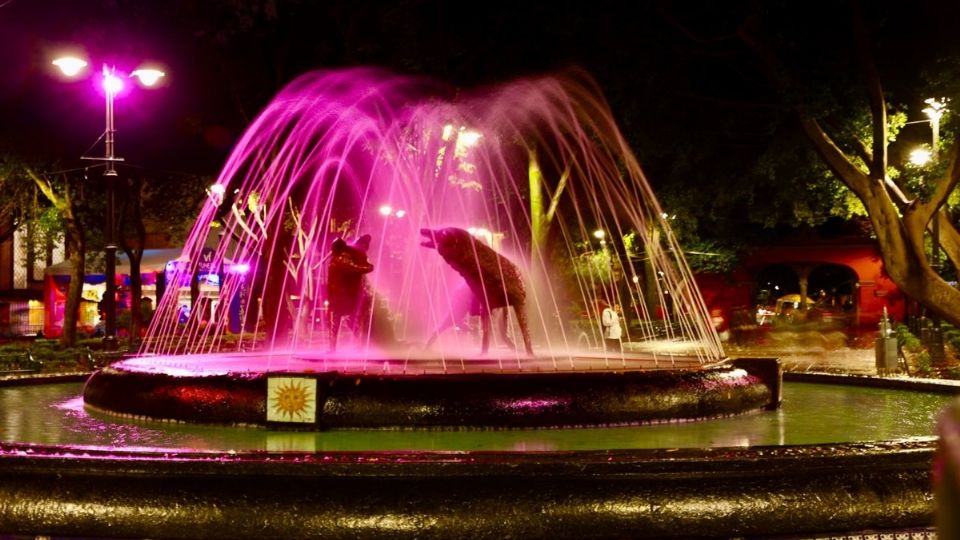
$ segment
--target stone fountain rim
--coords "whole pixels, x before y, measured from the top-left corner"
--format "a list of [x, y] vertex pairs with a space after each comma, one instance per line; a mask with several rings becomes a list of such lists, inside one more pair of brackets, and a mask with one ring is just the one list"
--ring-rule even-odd
[[[147, 463], [173, 461], [180, 463], [243, 463], [247, 465], [258, 463], [281, 467], [300, 467], [312, 463], [318, 465], [369, 465], [411, 467], [415, 465], [474, 465], [495, 463], [515, 465], [530, 462], [553, 467], [563, 462], [578, 467], [594, 464], [601, 466], [664, 463], [671, 464], [713, 462], [768, 462], [797, 459], [874, 459], [879, 456], [897, 455], [910, 459], [931, 459], [940, 437], [933, 435], [899, 439], [801, 445], [660, 449], [631, 449], [552, 451], [382, 451], [270, 452], [266, 451], [180, 452], [162, 449], [142, 449], [127, 451], [88, 446], [64, 446], [0, 442], [0, 463], [37, 460], [50, 461], [110, 462], [115, 461]], [[784, 381], [865, 386], [903, 390], [960, 394], [960, 381], [876, 377], [809, 372], [783, 372]], [[0, 387], [8, 386], [78, 382], [86, 381], [90, 372], [71, 374], [22, 375], [0, 379]]]
[[[0, 500], [17, 500], [16, 504], [0, 504], [0, 523], [12, 531], [73, 536], [192, 537], [226, 536], [237, 538], [287, 537], [356, 538], [376, 534], [400, 538], [463, 538], [466, 524], [473, 538], [534, 537], [566, 539], [634, 537], [638, 538], [795, 535], [801, 533], [928, 530], [934, 524], [930, 477], [937, 436], [856, 443], [759, 447], [518, 452], [514, 451], [343, 451], [318, 453], [119, 451], [113, 449], [0, 443]], [[82, 374], [55, 379], [48, 377], [0, 381], [0, 385], [79, 381]], [[803, 374], [808, 382], [865, 383], [864, 378]], [[390, 528], [398, 516], [406, 516], [412, 529], [400, 531]], [[151, 515], [123, 511], [133, 504], [155, 510]], [[89, 505], [104, 509], [98, 516], [87, 513]], [[956, 387], [934, 385], [951, 393]], [[478, 517], [476, 506], [489, 508]]]

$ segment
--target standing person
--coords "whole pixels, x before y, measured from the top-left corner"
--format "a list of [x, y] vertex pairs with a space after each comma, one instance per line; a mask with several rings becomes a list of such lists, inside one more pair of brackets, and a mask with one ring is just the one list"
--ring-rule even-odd
[[728, 341], [730, 337], [730, 331], [722, 310], [718, 308], [714, 308], [710, 313], [711, 317], [711, 321], [721, 341], [724, 342]]
[[606, 305], [602, 313], [601, 320], [603, 326], [605, 347], [606, 351], [621, 351], [621, 344], [620, 342], [622, 331], [620, 324], [620, 319], [617, 308], [618, 306], [613, 307]]

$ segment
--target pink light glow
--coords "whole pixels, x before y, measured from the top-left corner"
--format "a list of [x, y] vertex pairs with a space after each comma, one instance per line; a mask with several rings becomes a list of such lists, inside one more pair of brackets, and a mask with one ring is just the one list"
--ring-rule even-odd
[[[373, 362], [379, 350], [405, 351], [410, 343], [428, 343], [434, 334], [442, 334], [426, 355], [438, 361], [442, 372], [482, 347], [480, 329], [470, 325], [470, 299], [485, 300], [462, 285], [464, 278], [437, 251], [423, 248], [421, 228], [467, 227], [518, 268], [517, 285], [526, 289], [527, 321], [543, 335], [537, 351], [578, 349], [599, 342], [596, 306], [601, 288], [584, 286], [583, 278], [551, 269], [545, 238], [525, 210], [534, 188], [542, 199], [542, 211], [587, 236], [594, 229], [606, 230], [608, 242], [629, 233], [639, 234], [638, 244], [662, 245], [672, 256], [657, 260], [654, 271], [672, 299], [693, 280], [671, 234], [652, 236], [648, 232], [670, 230], [638, 164], [600, 94], [587, 77], [549, 76], [465, 92], [451, 101], [446, 87], [367, 68], [307, 73], [289, 84], [258, 116], [235, 145], [183, 249], [183, 260], [198, 261], [212, 249], [214, 260], [248, 262], [255, 270], [245, 276], [233, 271], [224, 275], [218, 297], [262, 310], [268, 347], [320, 352], [327, 335], [319, 311], [329, 312], [327, 282], [333, 242], [370, 235], [364, 257], [374, 269], [364, 276], [363, 317], [373, 322], [343, 331], [355, 351], [337, 356]], [[240, 329], [245, 312], [210, 321], [198, 316], [180, 321], [180, 301], [174, 293], [159, 300], [150, 336], [141, 352], [152, 354], [183, 349], [214, 353], [217, 336]], [[699, 294], [683, 294], [690, 305], [675, 311], [681, 331], [665, 337], [644, 336], [644, 342], [682, 342], [692, 355], [709, 360], [723, 355]], [[621, 306], [637, 306], [636, 319], [648, 319], [659, 307], [636, 298], [635, 284], [609, 289], [634, 295], [616, 299]], [[547, 195], [569, 180], [571, 190], [604, 195], [555, 206]], [[494, 345], [511, 365], [532, 364], [525, 352], [494, 336]], [[548, 158], [529, 155], [511, 141], [542, 141], [556, 153]], [[582, 260], [575, 241], [557, 238], [556, 257], [571, 261]], [[192, 279], [191, 265], [181, 265], [167, 281], [184, 285]], [[566, 322], [568, 305], [580, 306], [583, 320]], [[573, 368], [569, 354], [548, 363], [553, 370], [564, 360]], [[244, 344], [256, 334], [252, 331], [239, 333]], [[506, 309], [505, 317], [512, 322], [518, 310]], [[531, 187], [531, 171], [544, 178]], [[520, 404], [515, 407], [539, 407], [545, 404]]]
[[229, 267], [229, 271], [233, 273], [244, 274], [248, 273], [250, 269], [250, 265], [245, 263], [237, 263], [239, 264], [234, 264]]
[[124, 86], [122, 79], [116, 76], [113, 70], [104, 67], [102, 85], [104, 90], [109, 94], [115, 95], [121, 91]]

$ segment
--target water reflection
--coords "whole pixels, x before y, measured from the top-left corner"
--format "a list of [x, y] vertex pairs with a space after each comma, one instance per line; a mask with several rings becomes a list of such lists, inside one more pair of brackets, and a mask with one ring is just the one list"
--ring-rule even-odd
[[783, 410], [766, 411], [716, 420], [630, 427], [526, 430], [393, 431], [361, 430], [314, 433], [138, 421], [103, 416], [84, 409], [80, 395], [82, 383], [0, 388], [0, 440], [7, 442], [26, 442], [35, 444], [210, 452], [260, 450], [272, 452], [347, 450], [485, 450], [530, 451], [700, 447], [734, 447], [855, 442], [933, 435], [934, 418], [952, 397], [948, 396], [891, 390], [796, 383], [785, 384]]

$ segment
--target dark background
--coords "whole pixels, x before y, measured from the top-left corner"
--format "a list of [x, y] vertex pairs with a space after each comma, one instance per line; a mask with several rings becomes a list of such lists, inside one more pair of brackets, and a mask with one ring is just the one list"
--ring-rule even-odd
[[[307, 70], [368, 65], [439, 79], [461, 89], [578, 66], [594, 75], [655, 188], [669, 198], [695, 184], [710, 198], [710, 186], [719, 191], [758, 170], [771, 155], [782, 156], [806, 145], [788, 114], [790, 97], [775, 93], [755, 55], [735, 34], [752, 17], [774, 38], [787, 62], [808, 80], [807, 88], [837, 94], [824, 102], [848, 113], [863, 94], [853, 43], [849, 3], [836, 1], [763, 2], [729, 1], [455, 2], [408, 0], [395, 2], [266, 0], [143, 1], [121, 0], [0, 0], [0, 152], [30, 157], [63, 169], [85, 165], [79, 160], [103, 130], [103, 100], [84, 83], [58, 80], [49, 61], [68, 45], [81, 46], [96, 70], [104, 61], [133, 69], [140, 60], [153, 60], [168, 72], [163, 89], [135, 89], [129, 97], [117, 101], [118, 152], [130, 165], [158, 171], [215, 174], [244, 127], [282, 86]], [[926, 82], [942, 60], [957, 51], [958, 2], [869, 2], [862, 6], [876, 45], [875, 52], [889, 98], [919, 115]], [[777, 195], [753, 189], [744, 204]], [[930, 135], [910, 127], [903, 136], [920, 140]], [[803, 182], [802, 170], [795, 179], [780, 171], [780, 183]], [[808, 160], [811, 154], [799, 153], [796, 160]], [[101, 146], [86, 153], [102, 154]]]

